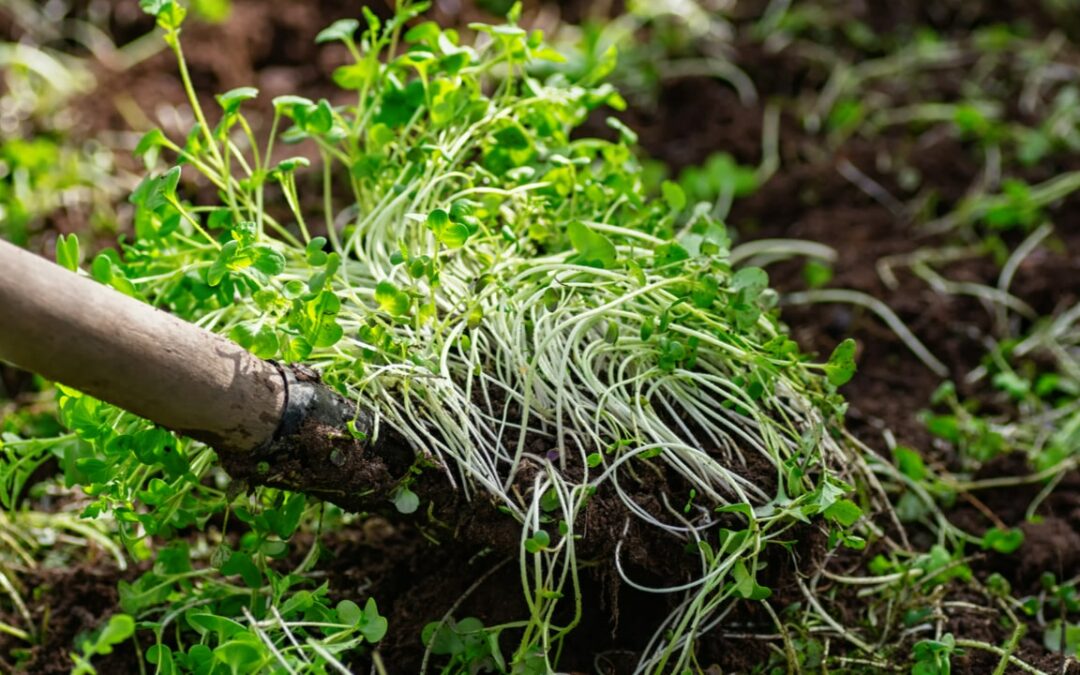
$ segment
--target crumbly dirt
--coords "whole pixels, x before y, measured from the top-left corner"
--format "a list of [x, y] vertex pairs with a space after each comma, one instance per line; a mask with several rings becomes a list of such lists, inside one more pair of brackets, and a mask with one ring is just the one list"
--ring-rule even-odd
[[[454, 546], [445, 545], [450, 537], [440, 535], [438, 528], [426, 527], [428, 535], [441, 539], [442, 544], [435, 544], [425, 539], [415, 525], [390, 523], [377, 518], [365, 523], [361, 540], [331, 545], [333, 557], [325, 563], [331, 579], [331, 593], [362, 599], [374, 589], [391, 628], [378, 649], [391, 673], [418, 673], [424, 650], [419, 636], [424, 626], [452, 611], [455, 618], [477, 616], [488, 625], [515, 620], [527, 613], [516, 561], [487, 547], [458, 540]], [[599, 672], [626, 672], [632, 663], [629, 659], [648, 637], [648, 624], [639, 617], [669, 610], [667, 597], [630, 592], [624, 585], [612, 592], [612, 580], [598, 567], [582, 571], [585, 614], [580, 628], [568, 637], [563, 668], [578, 672], [595, 672], [593, 662], [618, 664], [618, 669], [601, 668]], [[631, 564], [627, 571], [643, 583], [660, 581], [660, 577], [648, 574]], [[513, 650], [513, 631], [507, 631], [503, 641], [503, 651]], [[557, 620], [567, 621], [568, 616], [559, 616]]]
[[[975, 640], [999, 646], [1009, 635], [1002, 637], [1003, 631], [999, 609], [985, 606], [985, 598], [961, 589], [956, 591], [950, 599], [955, 601], [956, 605], [947, 610], [946, 630], [970, 640]], [[1058, 654], [1050, 653], [1043, 647], [1041, 630], [1036, 626], [1029, 624], [1014, 653], [1023, 658], [1028, 664], [1046, 673], [1073, 675], [1080, 672], [1080, 667], [1075, 660], [1070, 661]], [[966, 648], [952, 659], [954, 672], [977, 674], [993, 672], [1000, 660], [1000, 656], [982, 649]], [[1011, 664], [1006, 673], [1017, 674], [1024, 672]]]
[[[73, 567], [61, 568], [42, 567], [15, 575], [13, 582], [27, 602], [36, 631], [44, 640], [27, 650], [25, 643], [0, 631], [0, 671], [10, 673], [31, 673], [45, 675], [58, 675], [70, 673], [73, 665], [70, 655], [79, 636], [102, 626], [111, 615], [119, 611], [117, 583], [121, 580], [130, 580], [139, 574], [136, 570], [120, 571], [111, 559], [101, 556]], [[121, 646], [112, 654], [94, 659], [94, 664], [101, 673], [138, 673], [134, 650]], [[25, 623], [19, 614], [4, 611], [0, 620], [25, 630]]]
[[[1037, 594], [1040, 589], [1040, 577], [1045, 572], [1053, 573], [1058, 580], [1070, 579], [1080, 567], [1080, 472], [1072, 471], [1064, 477], [1058, 487], [1039, 506], [1032, 521], [1026, 519], [1027, 507], [1044, 487], [1041, 483], [980, 491], [972, 493], [983, 509], [971, 501], [962, 502], [949, 514], [951, 521], [969, 531], [981, 534], [994, 525], [983, 512], [988, 510], [1007, 526], [1018, 528], [1024, 533], [1024, 540], [1016, 555], [989, 553], [977, 562], [976, 569], [1005, 574], [1019, 592]], [[1005, 455], [990, 461], [975, 475], [978, 480], [1032, 474], [1035, 470], [1019, 455]]]
[[407, 472], [407, 466], [394, 471], [387, 460], [399, 454], [392, 442], [371, 444], [354, 439], [345, 430], [313, 420], [307, 420], [295, 436], [279, 440], [267, 451], [255, 453], [222, 454], [220, 462], [233, 479], [249, 486], [266, 486], [303, 492], [357, 512], [370, 511], [373, 504], [386, 502]]

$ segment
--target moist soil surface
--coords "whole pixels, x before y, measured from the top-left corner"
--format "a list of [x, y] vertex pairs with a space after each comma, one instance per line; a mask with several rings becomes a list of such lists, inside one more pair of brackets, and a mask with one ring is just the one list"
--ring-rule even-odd
[[[874, 264], [884, 256], [901, 256], [944, 241], [916, 229], [896, 204], [866, 191], [852, 180], [850, 166], [899, 199], [913, 197], [896, 180], [890, 161], [903, 156], [945, 207], [961, 198], [983, 169], [976, 149], [945, 133], [913, 141], [900, 134], [827, 143], [785, 111], [780, 116], [779, 168], [752, 196], [736, 201], [727, 221], [738, 239], [795, 238], [822, 242], [838, 252], [829, 287], [857, 290], [887, 303], [947, 369], [963, 395], [993, 411], [1009, 404], [984, 383], [965, 384], [964, 378], [984, 357], [984, 337], [995, 332], [995, 312], [974, 297], [942, 295], [906, 269], [897, 270], [895, 285], [886, 285]], [[376, 597], [391, 627], [379, 650], [391, 673], [417, 673], [423, 652], [419, 636], [424, 625], [453, 610], [455, 617], [476, 616], [489, 626], [520, 616], [523, 603], [517, 564], [498, 549], [480, 544], [483, 537], [432, 536], [423, 524], [406, 519], [376, 517], [325, 537], [319, 568], [337, 599]], [[740, 29], [762, 13], [766, 2], [738, 2], [732, 57], [758, 88], [758, 101], [745, 104], [731, 87], [717, 79], [694, 77], [662, 81], [655, 104], [633, 107], [621, 116], [639, 133], [644, 151], [679, 171], [723, 150], [747, 166], [759, 163], [766, 101], [783, 101], [822, 88], [830, 73], [792, 49], [770, 49]], [[274, 3], [274, 12], [258, 0], [235, 0], [232, 18], [221, 26], [192, 23], [183, 33], [194, 84], [203, 93], [245, 85], [261, 87], [264, 101], [283, 93], [333, 97], [330, 75], [344, 57], [338, 50], [314, 48], [314, 35], [333, 20], [357, 14], [357, 3], [340, 0], [316, 3], [294, 0]], [[953, 468], [957, 459], [928, 433], [918, 416], [944, 378], [933, 372], [870, 312], [849, 305], [784, 306], [781, 316], [805, 351], [826, 355], [847, 336], [857, 340], [859, 373], [842, 391], [849, 402], [848, 427], [873, 451], [888, 455], [887, 433], [899, 444], [923, 450], [930, 464]], [[1021, 592], [1036, 592], [1043, 570], [1069, 578], [1080, 566], [1080, 476], [1074, 471], [1038, 509], [1039, 523], [1025, 523], [1025, 510], [1041, 485], [978, 492], [978, 505], [961, 499], [948, 517], [976, 534], [994, 524], [985, 514], [1023, 529], [1026, 539], [1017, 557], [975, 553], [976, 572], [999, 571]], [[104, 559], [77, 567], [29, 572], [18, 576], [36, 623], [47, 620], [49, 639], [24, 662], [25, 673], [68, 672], [67, 653], [76, 635], [99, 624], [117, 609], [116, 582], [126, 576]], [[632, 591], [603, 566], [585, 572], [586, 614], [564, 648], [563, 665], [572, 672], [622, 673], [631, 671], [638, 651], [651, 636], [643, 617], [663, 616], [671, 599]], [[170, 53], [160, 53], [123, 72], [105, 58], [96, 69], [100, 89], [79, 105], [78, 129], [89, 137], [106, 130], [161, 126], [175, 137], [186, 123], [183, 91]], [[977, 27], [1022, 17], [1037, 35], [1057, 27], [1073, 37], [1074, 26], [1034, 2], [863, 0], [831, 3], [836, 19], [856, 19], [900, 42], [921, 26], [959, 37]], [[1048, 240], [1019, 269], [1011, 291], [1042, 314], [1080, 300], [1080, 221], [1080, 200], [1068, 200], [1054, 212], [1062, 237]], [[735, 640], [717, 632], [703, 637], [702, 656], [728, 671], [745, 671], [768, 660], [772, 652], [762, 640]], [[84, 3], [77, 12], [106, 11], [109, 30], [121, 45], [152, 28], [131, 1]], [[949, 616], [948, 630], [1000, 646], [1009, 636], [992, 614], [965, 609]], [[950, 279], [995, 284], [999, 267], [983, 255], [952, 262], [940, 272]], [[1043, 649], [1036, 629], [1020, 642], [1016, 654], [1047, 672], [1063, 672], [1061, 657]], [[772, 284], [783, 293], [806, 290], [802, 260], [770, 265]], [[560, 16], [576, 19], [597, 11], [580, 2], [561, 7], [527, 7], [526, 18], [547, 25]], [[875, 56], [874, 47], [855, 46], [838, 30], [823, 26], [819, 38], [853, 60]], [[998, 664], [995, 655], [970, 649], [953, 662], [957, 672], [986, 673]], [[986, 465], [975, 478], [1023, 475], [1032, 471], [1021, 458], [1007, 456]], [[490, 17], [464, 3], [440, 3], [436, 20], [452, 24]], [[138, 672], [132, 650], [122, 650], [100, 662], [99, 672]], [[666, 583], [659, 566], [638, 558], [629, 570], [639, 583]], [[593, 513], [594, 528], [615, 537], [623, 514]], [[1039, 169], [1047, 175], [1080, 167], [1078, 159], [1057, 155]], [[930, 84], [930, 94], [945, 101], [956, 96], [947, 71]], [[0, 633], [0, 669], [9, 669], [16, 641]], [[770, 619], [748, 608], [737, 619], [771, 633]], [[21, 36], [0, 8], [0, 37]], [[18, 375], [5, 371], [4, 384], [17, 390]], [[587, 129], [604, 134], [602, 116]]]
[[[25, 643], [6, 637], [0, 640], [0, 671], [7, 673], [19, 672], [61, 674], [71, 673], [72, 667], [70, 653], [78, 651], [76, 644], [80, 638], [106, 622], [110, 616], [118, 611], [118, 581], [131, 580], [139, 574], [136, 570], [120, 571], [112, 559], [89, 560], [73, 567], [57, 568], [40, 568], [19, 574], [15, 582], [27, 603], [30, 616], [43, 639], [25, 654], [19, 652], [25, 648]], [[123, 649], [93, 660], [100, 673], [139, 673], [133, 651]], [[19, 616], [4, 616], [0, 619], [13, 625], [25, 625]]]

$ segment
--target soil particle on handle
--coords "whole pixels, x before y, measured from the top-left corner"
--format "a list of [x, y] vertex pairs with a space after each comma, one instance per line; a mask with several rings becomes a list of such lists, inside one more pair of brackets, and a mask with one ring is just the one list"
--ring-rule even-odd
[[267, 452], [221, 453], [221, 464], [233, 478], [252, 486], [260, 485], [303, 492], [357, 512], [367, 511], [388, 501], [392, 492], [398, 487], [408, 470], [408, 460], [400, 461], [410, 453], [393, 439], [370, 443], [353, 438], [347, 430], [330, 426], [313, 419], [305, 420], [297, 435], [277, 442]]

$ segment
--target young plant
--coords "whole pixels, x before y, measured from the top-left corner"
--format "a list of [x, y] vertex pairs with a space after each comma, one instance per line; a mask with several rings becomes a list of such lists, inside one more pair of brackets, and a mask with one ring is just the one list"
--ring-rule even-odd
[[123, 614], [114, 614], [104, 626], [93, 635], [81, 641], [81, 654], [72, 653], [71, 657], [74, 663], [72, 675], [96, 675], [97, 671], [91, 664], [91, 660], [94, 656], [107, 655], [113, 652], [114, 646], [127, 640], [135, 634], [135, 623], [131, 616]]

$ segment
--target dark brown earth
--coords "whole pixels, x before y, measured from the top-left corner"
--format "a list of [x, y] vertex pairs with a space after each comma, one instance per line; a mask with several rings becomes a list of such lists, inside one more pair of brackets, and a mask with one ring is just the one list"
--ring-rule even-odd
[[[6, 673], [20, 672], [59, 675], [71, 672], [72, 662], [69, 654], [74, 650], [78, 636], [96, 629], [118, 610], [118, 581], [125, 579], [129, 580], [138, 575], [136, 570], [121, 572], [112, 560], [102, 556], [96, 560], [92, 559], [70, 568], [41, 568], [19, 574], [14, 581], [27, 602], [36, 628], [45, 641], [30, 648], [28, 658], [19, 660], [16, 650], [24, 648], [26, 644], [7, 638], [0, 640], [0, 670]], [[133, 654], [125, 650], [119, 650], [113, 654], [95, 659], [94, 663], [101, 673], [133, 673]], [[21, 670], [16, 670], [14, 664], [22, 661]], [[15, 620], [12, 624], [22, 626], [23, 621]]]
[[[882, 158], [905, 156], [946, 205], [960, 198], [982, 169], [977, 150], [949, 134], [930, 135], [913, 145], [905, 135], [849, 140], [832, 149], [787, 113], [781, 121], [781, 168], [756, 194], [736, 203], [728, 222], [743, 240], [778, 237], [810, 239], [833, 246], [839, 255], [829, 287], [855, 289], [881, 299], [895, 311], [959, 381], [983, 358], [982, 338], [995, 332], [993, 313], [976, 299], [942, 296], [909, 272], [898, 272], [899, 287], [887, 288], [873, 266], [877, 259], [947, 242], [918, 234], [909, 221], [867, 195], [839, 172], [847, 161], [901, 199], [913, 198], [882, 165]], [[422, 650], [418, 633], [427, 622], [438, 619], [484, 575], [490, 575], [461, 603], [456, 616], [477, 616], [490, 625], [520, 615], [521, 591], [515, 563], [503, 562], [516, 545], [510, 530], [493, 525], [486, 506], [448, 499], [439, 520], [460, 524], [461, 530], [397, 517], [367, 519], [362, 526], [327, 536], [320, 570], [327, 574], [335, 597], [359, 599], [372, 587], [392, 629], [379, 648], [392, 672], [415, 673]], [[254, 83], [267, 100], [285, 91], [315, 98], [334, 95], [328, 78], [342, 54], [311, 47], [314, 34], [333, 19], [356, 14], [357, 3], [287, 1], [268, 12], [258, 0], [236, 0], [234, 18], [223, 26], [192, 25], [184, 34], [196, 88], [206, 93]], [[842, 390], [849, 402], [849, 427], [875, 451], [886, 453], [885, 428], [903, 445], [926, 450], [931, 464], [954, 466], [956, 458], [933, 440], [917, 417], [941, 382], [875, 316], [843, 304], [784, 308], [783, 318], [805, 350], [826, 355], [842, 339], [853, 336], [859, 344], [859, 375]], [[705, 77], [664, 81], [655, 105], [629, 110], [623, 117], [639, 132], [644, 149], [676, 170], [702, 162], [715, 151], [727, 151], [745, 165], [759, 162], [764, 103], [745, 106], [727, 85]], [[1072, 473], [1039, 509], [1040, 523], [1024, 523], [1024, 510], [1042, 485], [979, 492], [976, 499], [1006, 525], [1022, 527], [1026, 538], [1018, 556], [978, 554], [972, 566], [979, 575], [995, 571], [1005, 575], [1019, 592], [1035, 592], [1043, 570], [1067, 577], [1080, 567], [1080, 474]], [[641, 617], [664, 613], [668, 599], [632, 592], [600, 567], [585, 574], [587, 616], [565, 647], [565, 668], [581, 672], [624, 673], [633, 667], [635, 651], [649, 638]], [[830, 16], [863, 21], [888, 36], [879, 45], [903, 42], [917, 26], [930, 26], [952, 36], [962, 36], [975, 27], [1022, 18], [1037, 34], [1058, 26], [1075, 39], [1077, 23], [1025, 0], [939, 0], [934, 2], [862, 0], [830, 3]], [[99, 623], [115, 610], [117, 571], [100, 562], [92, 566], [27, 574], [19, 579], [29, 589], [36, 621], [50, 613], [50, 638], [34, 655], [27, 672], [67, 672], [66, 651], [76, 634]], [[160, 54], [126, 72], [100, 65], [101, 90], [81, 104], [81, 127], [89, 136], [102, 129], [171, 125], [174, 118], [157, 113], [185, 101], [170, 54]], [[1043, 313], [1080, 299], [1080, 199], [1070, 199], [1055, 211], [1062, 236], [1039, 249], [1021, 268], [1012, 291]], [[764, 102], [819, 89], [830, 74], [788, 48], [774, 52], [740, 32], [735, 42], [735, 62], [752, 77]], [[765, 642], [706, 636], [701, 655], [730, 671], [747, 671], [770, 657]], [[1000, 646], [1009, 636], [992, 614], [960, 609], [949, 617], [948, 631]], [[642, 582], [657, 582], [677, 551], [637, 538], [631, 572]], [[151, 25], [129, 2], [110, 3], [109, 29], [121, 44], [144, 33]], [[994, 283], [999, 267], [984, 255], [951, 264], [941, 272], [953, 279]], [[1046, 672], [1062, 672], [1060, 656], [1046, 653], [1034, 628], [1021, 643], [1017, 654]], [[874, 47], [853, 45], [837, 20], [814, 34], [851, 58], [879, 55]], [[587, 518], [588, 526], [614, 542], [625, 515], [599, 501]], [[802, 263], [789, 261], [769, 268], [774, 285], [785, 292], [804, 289]], [[969, 501], [959, 500], [949, 519], [978, 534], [994, 523]], [[987, 673], [996, 666], [997, 656], [969, 649], [954, 661], [956, 672]], [[1023, 475], [1031, 471], [1021, 458], [1007, 456], [986, 465], [976, 478]], [[1008, 405], [985, 385], [961, 385], [961, 393], [994, 410]], [[119, 652], [100, 672], [133, 672], [132, 653]], [[739, 2], [734, 13], [744, 22], [759, 15], [766, 2]], [[1039, 170], [1048, 175], [1080, 165], [1075, 158], [1058, 156]], [[748, 607], [739, 618], [771, 633], [770, 618]], [[442, 10], [443, 22], [479, 18], [474, 9]], [[563, 16], [575, 20], [591, 12], [570, 2]], [[944, 94], [954, 91], [952, 73], [931, 86]], [[4, 371], [4, 383], [16, 391], [24, 385], [17, 375]], [[532, 10], [537, 21], [551, 22], [559, 10]], [[0, 658], [9, 659], [12, 640], [0, 635]], [[11, 29], [0, 8], [0, 36]], [[664, 558], [650, 561], [643, 551], [658, 552]], [[146, 116], [131, 115], [130, 99]], [[595, 560], [611, 552], [596, 550]]]

